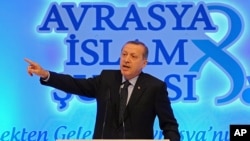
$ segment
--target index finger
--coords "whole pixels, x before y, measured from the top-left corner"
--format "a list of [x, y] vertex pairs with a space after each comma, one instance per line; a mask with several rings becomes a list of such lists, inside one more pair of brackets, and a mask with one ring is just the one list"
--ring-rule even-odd
[[29, 59], [25, 58], [24, 60], [31, 65], [34, 64], [36, 63], [34, 62]]

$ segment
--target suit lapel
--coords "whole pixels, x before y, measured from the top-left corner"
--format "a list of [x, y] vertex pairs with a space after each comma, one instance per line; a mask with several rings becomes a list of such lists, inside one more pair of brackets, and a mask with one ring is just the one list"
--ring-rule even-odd
[[120, 73], [120, 72], [116, 74], [115, 77], [115, 82], [112, 82], [113, 88], [114, 88], [113, 91], [112, 95], [115, 99], [119, 99], [119, 92], [122, 80], [122, 75]]

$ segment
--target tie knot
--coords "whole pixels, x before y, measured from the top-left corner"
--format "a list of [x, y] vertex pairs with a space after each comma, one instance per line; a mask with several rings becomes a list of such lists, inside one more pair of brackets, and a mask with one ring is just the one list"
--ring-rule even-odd
[[130, 84], [130, 83], [127, 79], [124, 83], [123, 89], [124, 88], [126, 88], [127, 89]]

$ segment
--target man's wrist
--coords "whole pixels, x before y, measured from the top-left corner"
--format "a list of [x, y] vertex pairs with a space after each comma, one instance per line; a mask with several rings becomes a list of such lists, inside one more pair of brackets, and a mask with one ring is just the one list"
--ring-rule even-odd
[[46, 82], [49, 80], [50, 76], [50, 75], [49, 71], [45, 71], [45, 75], [41, 77], [42, 80]]

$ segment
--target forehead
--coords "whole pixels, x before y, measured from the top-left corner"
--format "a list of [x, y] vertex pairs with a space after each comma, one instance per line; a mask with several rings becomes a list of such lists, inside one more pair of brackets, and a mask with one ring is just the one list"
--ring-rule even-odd
[[135, 53], [140, 54], [138, 53], [143, 53], [144, 51], [144, 47], [141, 45], [134, 44], [128, 43], [129, 44], [125, 44], [123, 47], [122, 51], [124, 52]]

